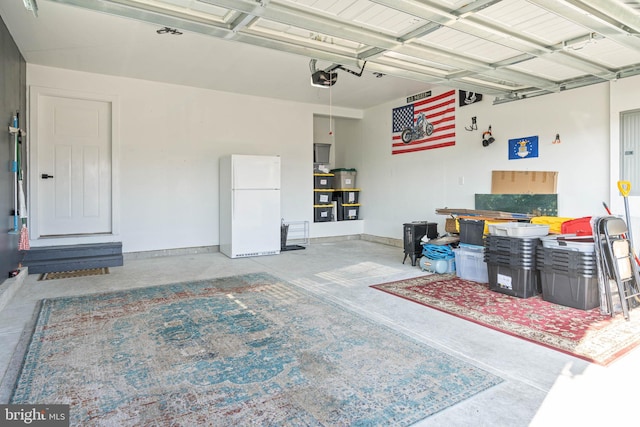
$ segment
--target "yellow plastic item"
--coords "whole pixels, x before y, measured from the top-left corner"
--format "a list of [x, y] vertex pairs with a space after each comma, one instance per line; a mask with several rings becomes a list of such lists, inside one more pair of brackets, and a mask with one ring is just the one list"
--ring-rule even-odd
[[543, 216], [535, 217], [530, 219], [531, 224], [536, 224], [549, 225], [549, 234], [561, 234], [561, 228], [562, 224], [566, 221], [573, 220], [574, 218], [563, 217]]
[[623, 197], [627, 197], [629, 194], [631, 190], [631, 183], [628, 181], [617, 181], [617, 186], [619, 190]]

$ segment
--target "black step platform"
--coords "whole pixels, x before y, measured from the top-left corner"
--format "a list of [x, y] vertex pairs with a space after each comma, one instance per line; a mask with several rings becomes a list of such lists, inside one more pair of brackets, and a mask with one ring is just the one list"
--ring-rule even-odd
[[122, 242], [113, 242], [111, 243], [81, 244], [77, 245], [67, 245], [44, 247], [33, 247], [26, 252], [22, 264], [28, 268], [30, 274], [36, 274], [67, 271], [108, 267], [123, 266]]

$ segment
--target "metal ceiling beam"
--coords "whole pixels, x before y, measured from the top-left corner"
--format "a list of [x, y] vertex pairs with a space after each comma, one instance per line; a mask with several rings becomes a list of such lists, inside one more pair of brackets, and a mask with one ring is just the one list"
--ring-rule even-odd
[[502, 68], [514, 65], [528, 61], [536, 57], [526, 53], [524, 53], [517, 56], [511, 57], [501, 61], [499, 61], [493, 64], [496, 68]]
[[495, 98], [492, 104], [495, 105], [516, 101], [543, 95], [550, 94], [549, 92], [545, 91], [534, 91], [536, 92], [531, 92], [527, 94], [519, 94], [517, 93], [498, 96]]
[[[204, 24], [190, 20], [195, 18], [186, 14], [177, 17], [166, 14], [174, 11], [157, 12], [157, 8], [152, 7], [147, 4], [137, 3], [135, 8], [122, 3], [132, 4], [126, 0], [51, 0], [58, 2], [72, 5], [92, 10], [160, 25], [174, 27], [220, 38], [232, 38], [236, 41], [247, 43], [256, 46], [297, 54], [305, 57], [318, 59], [349, 66], [361, 67], [362, 62], [359, 58], [341, 53], [330, 51], [331, 45], [327, 44], [327, 50], [306, 44], [296, 43], [290, 38], [279, 39], [273, 35], [255, 34], [246, 29], [239, 32], [233, 32], [230, 25], [224, 24]], [[434, 77], [428, 74], [405, 68], [392, 69], [382, 66], [378, 71], [383, 73], [425, 82], [431, 82], [441, 84], [446, 83], [440, 76]], [[235, 9], [248, 16], [247, 11], [255, 11], [255, 3], [241, 0], [233, 3]], [[376, 71], [375, 64], [368, 64], [368, 70]], [[214, 2], [224, 7], [225, 0]], [[137, 6], [148, 6], [150, 9], [141, 9]], [[259, 10], [261, 14], [265, 10]]]
[[[506, 87], [498, 88], [498, 84], [483, 84], [479, 83], [473, 84], [463, 80], [464, 75], [445, 75], [427, 72], [424, 67], [416, 66], [398, 61], [390, 61], [384, 57], [378, 60], [367, 63], [367, 71], [380, 73], [436, 85], [454, 86], [462, 90], [466, 90], [493, 95], [501, 94], [511, 89]], [[284, 42], [274, 39], [267, 39], [262, 36], [254, 36], [245, 32], [240, 32], [235, 40], [267, 48], [286, 51], [311, 58], [342, 64], [348, 66], [361, 67], [361, 63], [358, 59], [316, 49], [311, 49], [304, 45], [293, 46], [288, 42]]]
[[[316, 14], [309, 13], [296, 8], [286, 6], [282, 4], [272, 3], [259, 16], [263, 19], [294, 27], [308, 30], [314, 32], [368, 45], [388, 49], [397, 48], [401, 43], [397, 38], [363, 28]], [[248, 6], [256, 3], [243, 0], [199, 0], [204, 3], [250, 14]]]
[[450, 68], [456, 68], [467, 71], [478, 72], [493, 69], [490, 65], [484, 62], [459, 55], [449, 51], [433, 47], [429, 47], [424, 45], [412, 44], [407, 44], [394, 50], [396, 53], [415, 58], [438, 63], [448, 66]]
[[211, 20], [206, 20], [194, 15], [181, 14], [169, 15], [162, 11], [157, 10], [157, 8], [142, 9], [125, 5], [119, 2], [112, 1], [90, 0], [50, 0], [50, 1], [79, 7], [91, 10], [158, 25], [176, 28], [221, 38], [227, 36], [230, 32], [228, 25], [215, 22]]
[[[263, 7], [256, 8], [256, 2], [242, 0], [199, 0], [219, 7], [232, 8], [243, 13], [259, 11], [259, 16], [285, 24], [340, 37], [370, 45], [376, 49], [370, 52], [379, 57], [383, 49], [399, 51], [404, 50], [397, 48], [399, 42], [391, 38], [385, 38], [384, 43], [380, 44], [378, 40], [363, 36], [362, 29], [357, 28], [355, 34], [347, 29], [341, 24], [336, 27], [336, 22], [330, 19], [309, 14], [303, 14], [298, 10], [275, 5], [268, 11]], [[469, 16], [465, 19], [480, 29], [487, 28], [489, 33], [500, 34], [507, 40], [520, 40], [528, 44], [538, 46], [538, 50], [528, 49], [524, 52], [534, 57], [557, 52], [562, 52], [553, 59], [559, 61], [564, 65], [598, 77], [610, 79], [616, 78], [614, 72], [578, 57], [563, 53], [561, 47], [551, 48], [543, 48], [536, 42], [524, 38], [520, 35], [480, 21]], [[433, 13], [445, 20], [462, 16], [466, 16], [497, 2], [498, 1], [481, 1], [473, 5], [467, 5], [462, 11], [455, 11], [447, 10], [431, 2], [415, 3], [407, 2], [401, 9], [406, 13], [421, 13], [423, 19], [433, 19]], [[484, 66], [476, 62], [471, 68], [463, 63], [469, 60], [456, 61], [454, 56], [448, 54], [440, 57], [440, 61], [446, 66], [463, 68], [463, 70], [475, 71]], [[433, 22], [402, 37], [401, 40], [413, 38], [420, 34], [424, 35], [440, 27], [440, 24]], [[390, 0], [372, 0], [378, 3], [383, 4], [398, 10], [397, 2]], [[420, 55], [415, 55], [423, 59], [433, 59]], [[424, 11], [428, 11], [430, 15], [424, 17]], [[527, 84], [535, 84], [532, 80], [528, 80]], [[525, 48], [521, 46], [517, 46], [518, 51]], [[479, 36], [489, 37], [486, 33]], [[369, 32], [369, 37], [375, 33]]]
[[[354, 56], [340, 53], [305, 44], [298, 44], [292, 43], [289, 39], [283, 40], [276, 37], [266, 37], [262, 34], [257, 35], [253, 33], [243, 31], [235, 35], [234, 41], [242, 42], [256, 46], [299, 55], [309, 58], [313, 58], [340, 64], [346, 66], [361, 67], [363, 61]], [[369, 62], [366, 67], [369, 69]]]
[[[468, 10], [464, 13], [454, 10], [449, 10], [445, 13], [442, 7], [435, 5], [431, 2], [419, 2], [414, 0], [399, 2], [395, 0], [370, 0], [373, 2], [398, 11], [469, 34], [521, 52], [528, 52], [538, 56], [551, 51], [535, 41], [525, 38], [520, 33], [510, 32], [506, 30], [473, 18], [474, 11]], [[437, 9], [441, 13], [434, 13]], [[431, 5], [426, 8], [427, 3]], [[497, 2], [490, 2], [491, 5]]]
[[[435, 56], [445, 67], [458, 68], [462, 74], [489, 70], [493, 69], [486, 64], [436, 49], [408, 44], [403, 45], [401, 40], [331, 19], [274, 3], [270, 3], [268, 7], [258, 6], [256, 2], [247, 0], [198, 0], [206, 4], [236, 11], [242, 14], [240, 20], [246, 22], [261, 18], [300, 28], [357, 42], [368, 46], [368, 54], [379, 58], [387, 49], [433, 62]], [[358, 59], [372, 60], [368, 57], [358, 55], [350, 56], [343, 53], [332, 52], [329, 44], [325, 50], [295, 42], [291, 39], [282, 38], [278, 39], [271, 34], [253, 32], [246, 27], [240, 28], [231, 24], [225, 30], [223, 38], [229, 38], [262, 47], [270, 48], [351, 66], [360, 66]], [[496, 0], [479, 2], [478, 7], [494, 4]], [[422, 74], [428, 78], [433, 77], [431, 72], [423, 70]], [[127, 0], [111, 0], [109, 1], [135, 3]], [[447, 14], [440, 7], [441, 14]], [[406, 75], [406, 67], [401, 74]], [[387, 71], [387, 74], [398, 75]], [[142, 3], [136, 3], [140, 5], [147, 5]]]
[[[500, 95], [496, 97], [493, 103], [494, 105], [509, 102], [535, 97], [543, 95], [550, 94], [551, 92], [543, 90], [527, 90], [525, 91], [517, 91], [508, 95]], [[561, 84], [560, 91], [574, 89], [604, 82], [604, 80], [591, 76], [587, 76], [579, 78], [567, 80]]]
[[[287, 25], [341, 38], [360, 43], [366, 46], [361, 52], [367, 52], [357, 56], [362, 59], [370, 61], [375, 57], [380, 57], [387, 50], [406, 54], [420, 59], [434, 61], [434, 54], [446, 67], [456, 67], [471, 71], [485, 70], [489, 68], [486, 64], [446, 52], [439, 52], [435, 49], [408, 44], [404, 44], [404, 40], [388, 36], [384, 36], [376, 32], [317, 15], [303, 12], [298, 9], [290, 8], [272, 2], [267, 10], [266, 8], [260, 16], [264, 19], [271, 20]], [[226, 0], [199, 0], [206, 3], [220, 7], [231, 8], [238, 11], [245, 12], [249, 10], [251, 2], [239, 1], [237, 6], [236, 1]], [[424, 32], [433, 31], [434, 27], [426, 26], [419, 31]], [[489, 3], [481, 0], [481, 4]]]
[[[579, 84], [615, 79], [621, 75], [619, 70], [612, 70], [564, 50], [563, 45], [547, 46], [536, 40], [493, 24], [473, 14], [501, 0], [475, 0], [456, 10], [451, 10], [431, 0], [411, 0], [400, 2], [393, 0], [371, 0], [374, 2], [424, 20], [426, 24], [399, 37], [371, 30], [317, 13], [313, 13], [273, 0], [195, 0], [231, 12], [222, 18], [213, 16], [209, 20], [204, 13], [160, 1], [132, 0], [51, 0], [93, 10], [221, 38], [229, 38], [245, 43], [327, 61], [342, 65], [360, 67], [365, 59], [369, 71], [436, 84], [453, 85], [462, 89], [489, 94], [503, 94], [516, 91], [524, 93], [556, 92], [576, 84], [573, 80], [557, 82], [508, 68], [540, 56], [587, 74]], [[640, 49], [640, 41], [624, 32], [624, 25], [632, 29], [637, 17], [626, 18], [613, 6], [604, 9], [596, 0], [566, 0], [562, 2], [547, 0], [528, 0], [553, 13], [567, 13], [569, 18], [583, 26], [587, 22], [593, 31], [605, 36], [632, 39], [625, 45]], [[418, 39], [444, 26], [512, 49], [519, 54], [497, 63], [490, 64], [421, 43]], [[352, 42], [361, 45], [355, 49], [269, 31], [253, 24], [261, 19]], [[583, 15], [576, 7], [591, 11], [598, 8], [600, 15], [612, 12], [608, 22]], [[387, 52], [397, 53], [401, 57], [393, 59]], [[632, 69], [625, 72], [635, 75], [639, 71]], [[624, 24], [616, 26], [614, 18]]]
[[[584, 76], [579, 78], [567, 80], [559, 83], [560, 91], [569, 90], [605, 82], [606, 80], [591, 76]], [[540, 92], [531, 89], [531, 90], [514, 91], [514, 94], [498, 95], [494, 101], [495, 104], [519, 100], [550, 93], [547, 91]], [[634, 66], [626, 67], [618, 71], [617, 76], [619, 78], [625, 78], [640, 75], [640, 65], [632, 65]]]
[[[402, 36], [401, 40], [409, 40], [421, 37], [442, 26], [447, 26], [474, 36], [486, 39], [518, 51], [529, 54], [528, 59], [552, 52], [543, 46], [531, 40], [526, 40], [519, 34], [508, 32], [500, 28], [476, 21], [471, 21], [471, 15], [483, 9], [499, 2], [501, 0], [479, 0], [468, 4], [457, 10], [449, 10], [429, 1], [407, 1], [402, 3], [392, 0], [371, 0], [376, 3], [425, 20], [431, 23]], [[492, 65], [476, 61], [470, 67], [468, 58], [460, 58], [450, 52], [444, 52], [438, 60], [443, 63], [456, 66], [466, 71], [454, 73], [461, 75], [468, 75], [468, 71], [483, 73], [489, 71], [494, 71], [502, 65]], [[531, 86], [552, 87], [557, 90], [555, 83], [522, 73], [507, 70], [503, 75], [512, 77], [518, 75], [522, 82]], [[413, 48], [406, 45], [400, 49], [396, 49], [397, 52], [405, 52], [410, 55], [416, 55], [409, 51]], [[466, 64], [458, 62], [454, 59], [463, 60]], [[467, 25], [466, 20], [473, 23]], [[424, 44], [419, 45], [424, 49]]]
[[403, 35], [400, 39], [403, 42], [407, 42], [418, 38], [423, 37], [441, 28], [443, 25], [434, 22], [430, 22], [410, 32]]
[[523, 84], [523, 83], [531, 87], [535, 87], [555, 92], [560, 90], [558, 83], [541, 77], [535, 76], [519, 71], [506, 68], [496, 68], [496, 69], [485, 74], [492, 76], [495, 76], [502, 79]]
[[398, 53], [404, 54], [410, 57], [421, 58], [443, 64], [446, 62], [458, 69], [447, 74], [448, 80], [456, 76], [468, 76], [474, 74], [486, 74], [497, 75], [508, 81], [516, 82], [520, 85], [524, 85], [532, 87], [546, 88], [552, 91], [559, 91], [558, 83], [553, 81], [519, 71], [509, 69], [498, 64], [488, 64], [480, 61], [476, 61], [465, 58], [447, 51], [422, 46], [408, 45], [394, 51]]
[[367, 70], [398, 77], [405, 78], [435, 85], [440, 85], [454, 87], [458, 89], [493, 95], [505, 94], [509, 89], [494, 84], [474, 83], [467, 82], [462, 79], [455, 78], [455, 79], [434, 76], [429, 78], [421, 71], [415, 71], [403, 68], [394, 62], [380, 63], [381, 62], [373, 63], [367, 62]]
[[[429, 20], [476, 37], [482, 38], [529, 55], [533, 57], [541, 57], [562, 51], [561, 47], [544, 46], [539, 41], [525, 37], [521, 34], [489, 23], [472, 15], [476, 10], [467, 10], [463, 12], [452, 10], [447, 11], [427, 0], [419, 2], [413, 0], [400, 3], [393, 0], [371, 0], [374, 2], [418, 17], [422, 19]], [[575, 68], [583, 72], [595, 75], [599, 77], [609, 75], [610, 70], [574, 56], [560, 58], [564, 65]], [[482, 5], [494, 4], [496, 2], [490, 2]], [[454, 16], [456, 19], [447, 19]]]
[[387, 49], [375, 47], [368, 47], [368, 45], [365, 49], [359, 50], [357, 54], [358, 58], [362, 59], [363, 60], [370, 60], [375, 58], [378, 57], [388, 51], [387, 50]]
[[531, 3], [550, 12], [575, 23], [616, 42], [625, 47], [632, 49], [640, 50], [640, 37], [630, 37], [628, 33], [619, 27], [603, 23], [601, 20], [595, 19], [590, 15], [570, 5], [573, 2], [566, 2], [555, 0], [527, 0]]
[[264, 9], [268, 4], [270, 0], [263, 0], [263, 2], [254, 6], [254, 9], [249, 13], [242, 13], [234, 20], [230, 24], [230, 28], [232, 32], [233, 36], [231, 38], [241, 30], [252, 25], [258, 18], [263, 13]]
[[640, 18], [629, 10], [614, 1], [572, 0], [563, 0], [568, 3], [582, 10], [595, 18], [627, 33], [633, 35], [640, 35]]
[[123, 4], [126, 0], [50, 0], [56, 2], [76, 6], [96, 11], [159, 25], [182, 29], [223, 39], [232, 37], [234, 40], [254, 45], [292, 53], [312, 58], [316, 58], [349, 66], [361, 67], [361, 61], [354, 57], [313, 47], [294, 44], [288, 39], [282, 40], [249, 34], [245, 31], [235, 33], [231, 30], [230, 25], [213, 23], [205, 24], [192, 15], [180, 14], [179, 16], [167, 15], [171, 11], [159, 12], [157, 8], [147, 5], [150, 9], [141, 9], [137, 7], [128, 6]]
[[548, 57], [549, 60], [580, 71], [586, 74], [590, 74], [596, 77], [608, 80], [612, 80], [616, 79], [616, 73], [611, 70], [582, 58], [578, 58], [567, 51], [558, 50], [552, 55]]

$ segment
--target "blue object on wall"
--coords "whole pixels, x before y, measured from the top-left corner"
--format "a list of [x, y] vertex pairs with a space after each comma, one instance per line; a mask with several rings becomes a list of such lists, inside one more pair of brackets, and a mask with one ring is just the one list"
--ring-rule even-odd
[[510, 139], [508, 140], [509, 158], [510, 160], [515, 159], [533, 158], [538, 157], [538, 136], [529, 136], [529, 137]]

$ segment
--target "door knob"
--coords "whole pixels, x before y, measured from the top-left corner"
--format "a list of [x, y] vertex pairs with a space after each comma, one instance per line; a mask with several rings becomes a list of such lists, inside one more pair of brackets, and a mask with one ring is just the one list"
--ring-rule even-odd
[[41, 173], [41, 178], [44, 179], [54, 178], [54, 176], [52, 175], [48, 175], [50, 174], [43, 173], [42, 175]]

